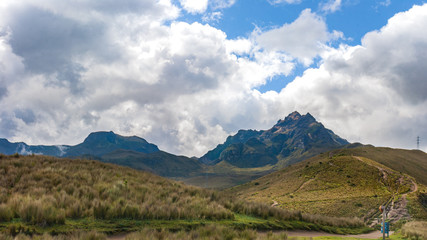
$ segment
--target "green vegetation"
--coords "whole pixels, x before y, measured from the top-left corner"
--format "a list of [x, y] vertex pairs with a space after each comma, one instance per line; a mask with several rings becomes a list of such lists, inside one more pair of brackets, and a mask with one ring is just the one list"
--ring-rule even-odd
[[[372, 160], [390, 168], [396, 171], [407, 174], [413, 177], [422, 184], [427, 185], [427, 178], [425, 177], [427, 172], [427, 154], [419, 150], [410, 150], [387, 148], [381, 147], [365, 146], [360, 147], [332, 151], [333, 155], [341, 154], [358, 156], [368, 158]], [[352, 145], [348, 146], [352, 148]]]
[[355, 157], [350, 154], [335, 151], [331, 153], [325, 153], [300, 163], [296, 164], [253, 181], [227, 190], [230, 194], [234, 194], [244, 199], [270, 204], [277, 202], [280, 208], [296, 210], [311, 214], [319, 214], [331, 216], [362, 217], [371, 217], [379, 206], [389, 200], [394, 196], [408, 192], [412, 185], [410, 178], [388, 168], [369, 159], [361, 157]]
[[423, 185], [418, 185], [418, 191], [414, 194], [410, 194], [408, 197], [408, 209], [411, 216], [416, 219], [421, 220], [427, 221], [427, 187]]
[[93, 230], [106, 233], [127, 232], [138, 231], [145, 228], [154, 229], [169, 229], [173, 231], [188, 230], [207, 225], [218, 225], [235, 229], [295, 229], [318, 230], [339, 233], [357, 233], [369, 231], [361, 220], [342, 218], [338, 219], [304, 214], [298, 211], [288, 211], [258, 203], [244, 201], [212, 190], [207, 190], [189, 186], [148, 173], [114, 165], [95, 161], [63, 159], [43, 156], [10, 156], [0, 155], [0, 232], [12, 236], [22, 233], [29, 235], [72, 233]]
[[427, 222], [413, 221], [415, 222], [409, 222], [402, 226], [401, 233], [405, 238], [414, 239], [427, 239]]
[[144, 153], [127, 150], [117, 150], [102, 156], [101, 161], [120, 165], [130, 167], [135, 169], [148, 171], [156, 174], [157, 175], [169, 177], [187, 177], [200, 174], [203, 169], [202, 164], [198, 162], [198, 160], [182, 156], [178, 156], [161, 151], [150, 153]]

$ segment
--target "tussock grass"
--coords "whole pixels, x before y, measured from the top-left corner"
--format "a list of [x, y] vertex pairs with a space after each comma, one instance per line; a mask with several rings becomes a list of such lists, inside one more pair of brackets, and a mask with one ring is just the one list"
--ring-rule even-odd
[[177, 182], [170, 181], [148, 173], [93, 161], [60, 159], [42, 156], [30, 156], [26, 157], [4, 157], [0, 163], [0, 171], [5, 172], [0, 177], [0, 191], [9, 192], [8, 196], [2, 196], [2, 202], [0, 206], [0, 220], [9, 221], [12, 215], [32, 224], [43, 226], [58, 224], [63, 224], [66, 217], [75, 219], [89, 217], [97, 219], [160, 219], [164, 220], [183, 219], [231, 219], [235, 216], [230, 210], [223, 207], [213, 196], [213, 192], [187, 186]]
[[403, 225], [401, 229], [401, 234], [405, 237], [410, 239], [414, 239], [418, 240], [427, 239], [427, 222], [417, 221], [413, 221], [415, 222], [409, 222]]
[[274, 240], [288, 239], [286, 233], [276, 234], [270, 232], [266, 234], [261, 234], [255, 231], [250, 229], [238, 230], [228, 227], [215, 225], [209, 225], [201, 227], [187, 231], [183, 230], [176, 232], [172, 232], [164, 230], [145, 229], [139, 232], [133, 233], [125, 237], [126, 240], [158, 240], [165, 239], [188, 240], [196, 239], [217, 240], [221, 239], [228, 240], [234, 239], [255, 240], [259, 239]]
[[5, 235], [0, 233], [0, 240], [106, 240], [107, 238], [106, 234], [95, 232], [96, 231], [93, 231], [89, 232], [78, 232], [70, 234], [66, 234], [54, 236], [50, 235], [46, 233], [42, 235], [35, 235], [31, 236], [31, 235], [22, 234], [22, 233], [15, 236]]
[[[7, 193], [0, 198], [0, 230], [15, 235], [20, 233], [39, 234], [45, 231], [60, 233], [82, 229], [114, 232], [123, 229], [130, 231], [146, 226], [157, 229], [165, 228], [174, 229], [181, 229], [185, 226], [196, 226], [212, 223], [240, 228], [252, 227], [262, 229], [308, 228], [304, 225], [310, 224], [309, 228], [337, 232], [344, 228], [355, 229], [353, 228], [365, 229], [362, 221], [356, 219], [334, 218], [304, 214], [298, 211], [290, 211], [272, 207], [267, 204], [246, 201], [225, 193], [189, 186], [148, 173], [95, 161], [62, 159], [44, 156], [3, 156], [0, 161], [0, 184], [0, 193]], [[240, 222], [241, 218], [235, 218], [242, 215], [255, 217], [252, 222]], [[290, 221], [297, 221], [299, 224], [289, 225]]]

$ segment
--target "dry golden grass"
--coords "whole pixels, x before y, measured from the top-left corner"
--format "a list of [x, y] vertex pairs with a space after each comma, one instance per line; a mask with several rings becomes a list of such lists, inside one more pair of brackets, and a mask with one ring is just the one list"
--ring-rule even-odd
[[39, 234], [45, 231], [56, 232], [71, 232], [82, 229], [89, 230], [94, 229], [102, 231], [105, 226], [114, 231], [120, 231], [120, 226], [131, 226], [133, 231], [145, 224], [157, 229], [166, 228], [177, 229], [203, 225], [207, 223], [216, 223], [223, 226], [250, 227], [265, 229], [302, 228], [312, 228], [338, 232], [346, 228], [350, 231], [365, 231], [364, 223], [360, 219], [334, 218], [304, 214], [298, 211], [288, 211], [260, 203], [250, 202], [220, 192], [189, 186], [148, 173], [97, 161], [62, 159], [43, 156], [8, 156], [0, 155], [0, 223], [0, 232], [5, 232], [9, 235], [28, 234]]
[[401, 230], [401, 234], [405, 237], [411, 239], [418, 239], [420, 240], [427, 239], [427, 222], [415, 221], [413, 222], [409, 222], [403, 225]]
[[397, 172], [387, 168], [387, 177], [374, 165], [370, 163], [368, 159], [357, 158], [344, 154], [331, 157], [327, 154], [324, 154], [265, 176], [248, 183], [230, 189], [227, 191], [247, 200], [271, 204], [275, 201], [284, 209], [298, 210], [310, 214], [319, 214], [331, 216], [358, 217], [364, 217], [372, 210], [376, 209], [394, 194], [400, 194], [409, 191], [412, 184], [410, 180]]

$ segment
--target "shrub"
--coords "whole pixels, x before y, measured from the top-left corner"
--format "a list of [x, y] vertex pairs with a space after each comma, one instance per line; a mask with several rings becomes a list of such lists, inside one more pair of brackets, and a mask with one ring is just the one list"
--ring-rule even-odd
[[0, 222], [7, 222], [11, 221], [13, 217], [13, 213], [11, 209], [5, 204], [0, 204]]
[[410, 239], [427, 239], [427, 222], [415, 221], [413, 222], [409, 222], [403, 225], [401, 231], [403, 236]]
[[34, 201], [24, 202], [20, 210], [19, 214], [22, 219], [23, 220], [28, 223], [43, 226], [48, 226], [56, 224], [65, 224], [65, 211], [61, 209], [59, 210], [55, 208], [49, 203], [42, 200]]
[[97, 202], [95, 206], [93, 208], [93, 216], [97, 219], [111, 219], [111, 215], [109, 214], [110, 208], [110, 206], [106, 203]]

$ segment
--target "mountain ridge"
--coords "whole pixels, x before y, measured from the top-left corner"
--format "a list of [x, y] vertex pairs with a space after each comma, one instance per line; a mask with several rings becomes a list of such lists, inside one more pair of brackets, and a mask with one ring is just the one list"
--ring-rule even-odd
[[156, 145], [148, 142], [144, 139], [136, 136], [122, 136], [111, 131], [99, 131], [90, 133], [84, 140], [83, 142], [76, 145], [29, 145], [23, 142], [11, 142], [4, 138], [0, 138], [0, 152], [8, 155], [16, 153], [24, 155], [34, 154], [39, 155], [48, 155], [58, 157], [76, 157], [84, 155], [92, 155], [98, 157], [118, 149], [133, 150], [138, 152], [149, 153], [160, 151]]
[[161, 176], [170, 177], [186, 177], [196, 172], [197, 173], [201, 171], [202, 167], [198, 160], [182, 156], [178, 156], [162, 151], [155, 145], [138, 136], [122, 136], [111, 131], [101, 131], [90, 133], [83, 142], [73, 146], [65, 145], [53, 145], [49, 146], [41, 145], [28, 145], [22, 142], [12, 143], [5, 139], [0, 139], [0, 153], [8, 155], [17, 153], [23, 155], [46, 155], [64, 158], [80, 158], [91, 159], [131, 167], [135, 169], [148, 171]]

